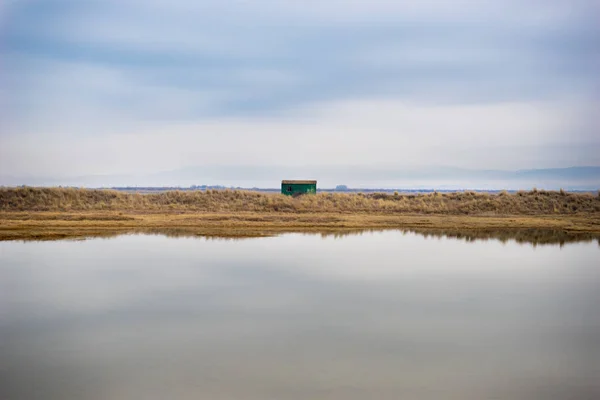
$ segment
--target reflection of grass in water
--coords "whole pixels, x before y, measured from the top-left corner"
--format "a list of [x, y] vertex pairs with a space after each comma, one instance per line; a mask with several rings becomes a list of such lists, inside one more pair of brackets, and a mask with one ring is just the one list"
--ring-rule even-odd
[[368, 229], [356, 231], [351, 231], [329, 232], [319, 234], [324, 238], [332, 237], [335, 238], [343, 238], [349, 236], [363, 235], [365, 233], [373, 233], [392, 230], [407, 233], [414, 234], [428, 238], [434, 238], [443, 239], [445, 238], [471, 242], [495, 240], [505, 243], [512, 241], [517, 243], [539, 245], [558, 245], [562, 246], [567, 243], [588, 242], [593, 242], [595, 239], [600, 247], [600, 234], [596, 233], [582, 232], [568, 232], [560, 230], [538, 229], [507, 229], [485, 230], [467, 230], [445, 229], [401, 229]]
[[296, 232], [292, 231], [284, 232], [261, 231], [249, 232], [243, 235], [229, 234], [204, 234], [189, 228], [142, 228], [140, 229], [106, 230], [77, 235], [69, 235], [54, 237], [42, 236], [23, 239], [26, 241], [69, 240], [78, 240], [94, 238], [110, 239], [126, 235], [143, 235], [164, 236], [170, 238], [192, 238], [209, 241], [235, 241], [254, 238], [275, 236], [280, 234], [293, 233], [300, 233], [304, 235], [318, 235], [324, 238], [342, 239], [346, 237], [383, 232], [398, 231], [408, 234], [415, 234], [426, 238], [449, 239], [470, 242], [497, 240], [505, 243], [513, 241], [520, 244], [543, 245], [556, 245], [563, 246], [568, 243], [589, 242], [596, 241], [600, 247], [600, 233], [578, 232], [567, 232], [560, 230], [538, 229], [464, 230], [450, 229], [353, 229], [318, 231], [309, 232], [301, 231]]
[[506, 243], [510, 241], [514, 241], [518, 243], [524, 243], [536, 245], [543, 245], [547, 244], [554, 245], [559, 244], [562, 248], [563, 244], [581, 242], [591, 242], [596, 240], [600, 246], [600, 234], [584, 232], [568, 232], [560, 230], [530, 229], [525, 229], [507, 230], [460, 231], [454, 230], [406, 230], [409, 232], [415, 233], [426, 237], [443, 238], [450, 238], [470, 242], [496, 240]]

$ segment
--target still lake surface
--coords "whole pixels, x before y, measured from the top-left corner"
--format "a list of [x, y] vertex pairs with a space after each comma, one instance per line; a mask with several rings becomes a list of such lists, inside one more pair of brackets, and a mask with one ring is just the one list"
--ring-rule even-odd
[[427, 238], [419, 234], [388, 231], [338, 237], [292, 234], [266, 238], [234, 240], [135, 235], [80, 241], [29, 242], [0, 242], [0, 399], [88, 400], [121, 399], [205, 399], [209, 400], [364, 399], [600, 399], [600, 245], [597, 241], [538, 246], [493, 240], [471, 242], [449, 238]]

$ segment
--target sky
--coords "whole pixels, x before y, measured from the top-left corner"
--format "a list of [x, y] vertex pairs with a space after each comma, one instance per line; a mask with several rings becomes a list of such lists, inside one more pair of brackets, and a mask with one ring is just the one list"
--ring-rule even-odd
[[[214, 0], [7, 0], [0, 2], [0, 180], [40, 177], [66, 182], [75, 177], [116, 175], [133, 177], [196, 167], [198, 184], [267, 184], [264, 176], [248, 177], [248, 169], [280, 168], [293, 178], [318, 178], [318, 170], [413, 170], [421, 168], [516, 169], [600, 166], [600, 135], [597, 130], [600, 99], [600, 4], [597, 0], [409, 1], [360, 0], [248, 1]], [[350, 172], [336, 177], [342, 184], [363, 185], [379, 181], [376, 175], [355, 179]], [[222, 182], [201, 172], [222, 167], [229, 171]], [[170, 174], [171, 181], [153, 182], [159, 184], [178, 184], [177, 176]], [[244, 179], [235, 179], [236, 167]]]

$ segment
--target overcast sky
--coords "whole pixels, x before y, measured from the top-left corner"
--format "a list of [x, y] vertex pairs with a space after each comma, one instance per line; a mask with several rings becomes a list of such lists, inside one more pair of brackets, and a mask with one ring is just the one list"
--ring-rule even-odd
[[596, 0], [408, 1], [360, 0], [246, 1], [212, 0], [4, 0], [0, 4], [0, 175], [66, 177], [101, 174], [143, 174], [202, 165], [313, 167], [317, 166], [403, 168], [446, 166], [480, 169], [515, 169], [600, 165], [599, 108], [600, 104], [600, 3]]

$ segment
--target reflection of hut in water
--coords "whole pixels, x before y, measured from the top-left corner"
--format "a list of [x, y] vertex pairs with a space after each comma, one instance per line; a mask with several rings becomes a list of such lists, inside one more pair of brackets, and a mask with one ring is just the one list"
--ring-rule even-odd
[[317, 180], [282, 180], [281, 189], [281, 194], [289, 195], [314, 194], [316, 193]]

